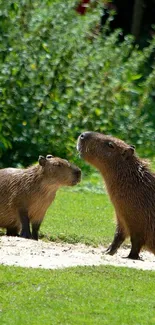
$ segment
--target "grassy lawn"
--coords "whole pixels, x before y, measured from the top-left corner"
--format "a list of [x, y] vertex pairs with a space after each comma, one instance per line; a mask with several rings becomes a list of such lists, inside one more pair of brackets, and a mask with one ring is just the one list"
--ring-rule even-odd
[[142, 271], [131, 269], [100, 266], [101, 267], [80, 267], [62, 270], [48, 270], [26, 269], [0, 266], [0, 323], [4, 325], [25, 325], [29, 324], [34, 325], [55, 325], [59, 324], [66, 325], [81, 325], [85, 324], [92, 325], [98, 325], [102, 324], [107, 325], [155, 325], [155, 272]]
[[[81, 267], [59, 270], [26, 269], [22, 268], [0, 266], [0, 324], [5, 325], [25, 325], [29, 324], [34, 325], [82, 325], [86, 324], [91, 325], [155, 325], [155, 272], [107, 266], [93, 267]], [[94, 174], [90, 180], [85, 178], [79, 186], [71, 189], [63, 189], [58, 192], [56, 199], [49, 209], [40, 230], [42, 238], [58, 241], [79, 242], [96, 245], [101, 244], [108, 244], [112, 239], [115, 227], [113, 215], [114, 211], [112, 206], [102, 184], [100, 177]]]
[[95, 245], [109, 243], [111, 240], [114, 232], [115, 226], [114, 210], [105, 191], [101, 179], [98, 175], [94, 174], [91, 179], [83, 180], [81, 184], [73, 188], [61, 189], [57, 194], [55, 201], [48, 210], [40, 231], [41, 235], [47, 237], [51, 240], [58, 241], [65, 241], [71, 243], [82, 242], [82, 243]]
[[64, 191], [60, 191], [53, 205], [49, 209], [42, 225], [40, 231], [42, 235], [47, 235], [50, 239], [55, 241], [58, 240], [66, 241], [72, 243], [79, 242], [83, 242], [87, 244], [91, 244], [95, 245], [108, 242], [112, 237], [112, 233], [115, 227], [114, 217], [113, 219], [114, 212], [112, 207], [109, 203], [108, 196], [104, 194], [80, 193]]

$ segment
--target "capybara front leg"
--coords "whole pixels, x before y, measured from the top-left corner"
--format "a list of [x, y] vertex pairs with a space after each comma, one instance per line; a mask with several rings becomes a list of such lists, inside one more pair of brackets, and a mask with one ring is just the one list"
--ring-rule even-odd
[[131, 250], [128, 256], [128, 258], [133, 259], [135, 260], [140, 259], [139, 254], [141, 249], [143, 245], [143, 243], [141, 239], [140, 239], [138, 235], [136, 236], [131, 236]]
[[118, 249], [124, 241], [126, 236], [125, 235], [120, 225], [118, 224], [116, 228], [116, 229], [113, 241], [106, 251], [107, 254], [114, 255]]
[[24, 238], [31, 238], [32, 236], [31, 237], [30, 227], [28, 215], [26, 212], [27, 211], [20, 211], [20, 217], [22, 228], [20, 236]]
[[8, 227], [7, 230], [6, 235], [9, 236], [18, 236], [18, 228], [16, 227]]
[[37, 240], [38, 240], [38, 232], [40, 227], [40, 223], [33, 223], [32, 226], [32, 239]]

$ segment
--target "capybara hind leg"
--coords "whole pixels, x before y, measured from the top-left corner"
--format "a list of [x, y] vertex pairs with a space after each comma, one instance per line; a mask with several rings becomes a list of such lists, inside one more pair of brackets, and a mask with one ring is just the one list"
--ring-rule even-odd
[[126, 236], [125, 235], [121, 227], [119, 226], [121, 225], [117, 225], [113, 241], [106, 251], [107, 254], [114, 255], [118, 249], [124, 241]]
[[29, 219], [27, 213], [24, 211], [20, 211], [20, 218], [22, 226], [22, 228], [20, 236], [24, 238], [32, 238], [31, 234], [30, 229]]
[[16, 227], [8, 227], [7, 230], [6, 235], [9, 236], [18, 236], [18, 228]]
[[32, 239], [37, 240], [38, 240], [38, 232], [40, 227], [40, 223], [33, 223], [32, 226]]
[[143, 242], [139, 237], [138, 239], [138, 234], [136, 238], [136, 236], [132, 236], [131, 239], [131, 250], [128, 256], [128, 258], [133, 259], [135, 260], [140, 259], [139, 254], [142, 247], [144, 243]]

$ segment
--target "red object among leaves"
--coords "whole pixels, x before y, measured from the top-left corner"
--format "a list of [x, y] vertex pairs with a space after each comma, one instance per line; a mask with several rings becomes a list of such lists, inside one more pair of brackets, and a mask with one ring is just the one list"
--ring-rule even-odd
[[76, 9], [77, 12], [82, 15], [85, 15], [87, 8], [87, 4], [91, 1], [89, 0], [82, 0]]

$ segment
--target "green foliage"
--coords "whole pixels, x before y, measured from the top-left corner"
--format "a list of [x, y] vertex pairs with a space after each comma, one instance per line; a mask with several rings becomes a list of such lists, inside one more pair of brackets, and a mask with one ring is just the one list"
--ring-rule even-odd
[[101, 9], [100, 0], [97, 7], [89, 10], [87, 16], [79, 16], [75, 10], [77, 1], [68, 0], [64, 1], [36, 0], [9, 0], [0, 2], [1, 6], [0, 15], [0, 129], [0, 155], [1, 165], [15, 165], [19, 163], [26, 165], [36, 160], [39, 154], [51, 153], [76, 160], [75, 155], [76, 138], [83, 130], [94, 130], [112, 134], [134, 143], [140, 148], [141, 153], [147, 155], [153, 153], [155, 140], [154, 131], [155, 124], [154, 101], [154, 93], [155, 71], [151, 59], [155, 43], [154, 38], [145, 50], [139, 50], [134, 44], [132, 37], [127, 36], [123, 42], [119, 42], [120, 31], [107, 35], [107, 25], [102, 33], [96, 33], [96, 27], [100, 21]]
[[59, 324], [68, 325], [110, 325], [136, 325], [140, 324], [145, 325], [154, 325], [155, 321], [154, 309], [155, 291], [155, 272], [136, 270], [128, 268], [117, 268], [108, 266], [90, 267], [80, 267], [61, 270], [50, 270], [28, 269], [13, 267], [0, 266], [0, 316], [1, 324], [6, 325], [19, 325], [23, 324], [28, 325], [30, 324], [35, 325], [61, 325]]

